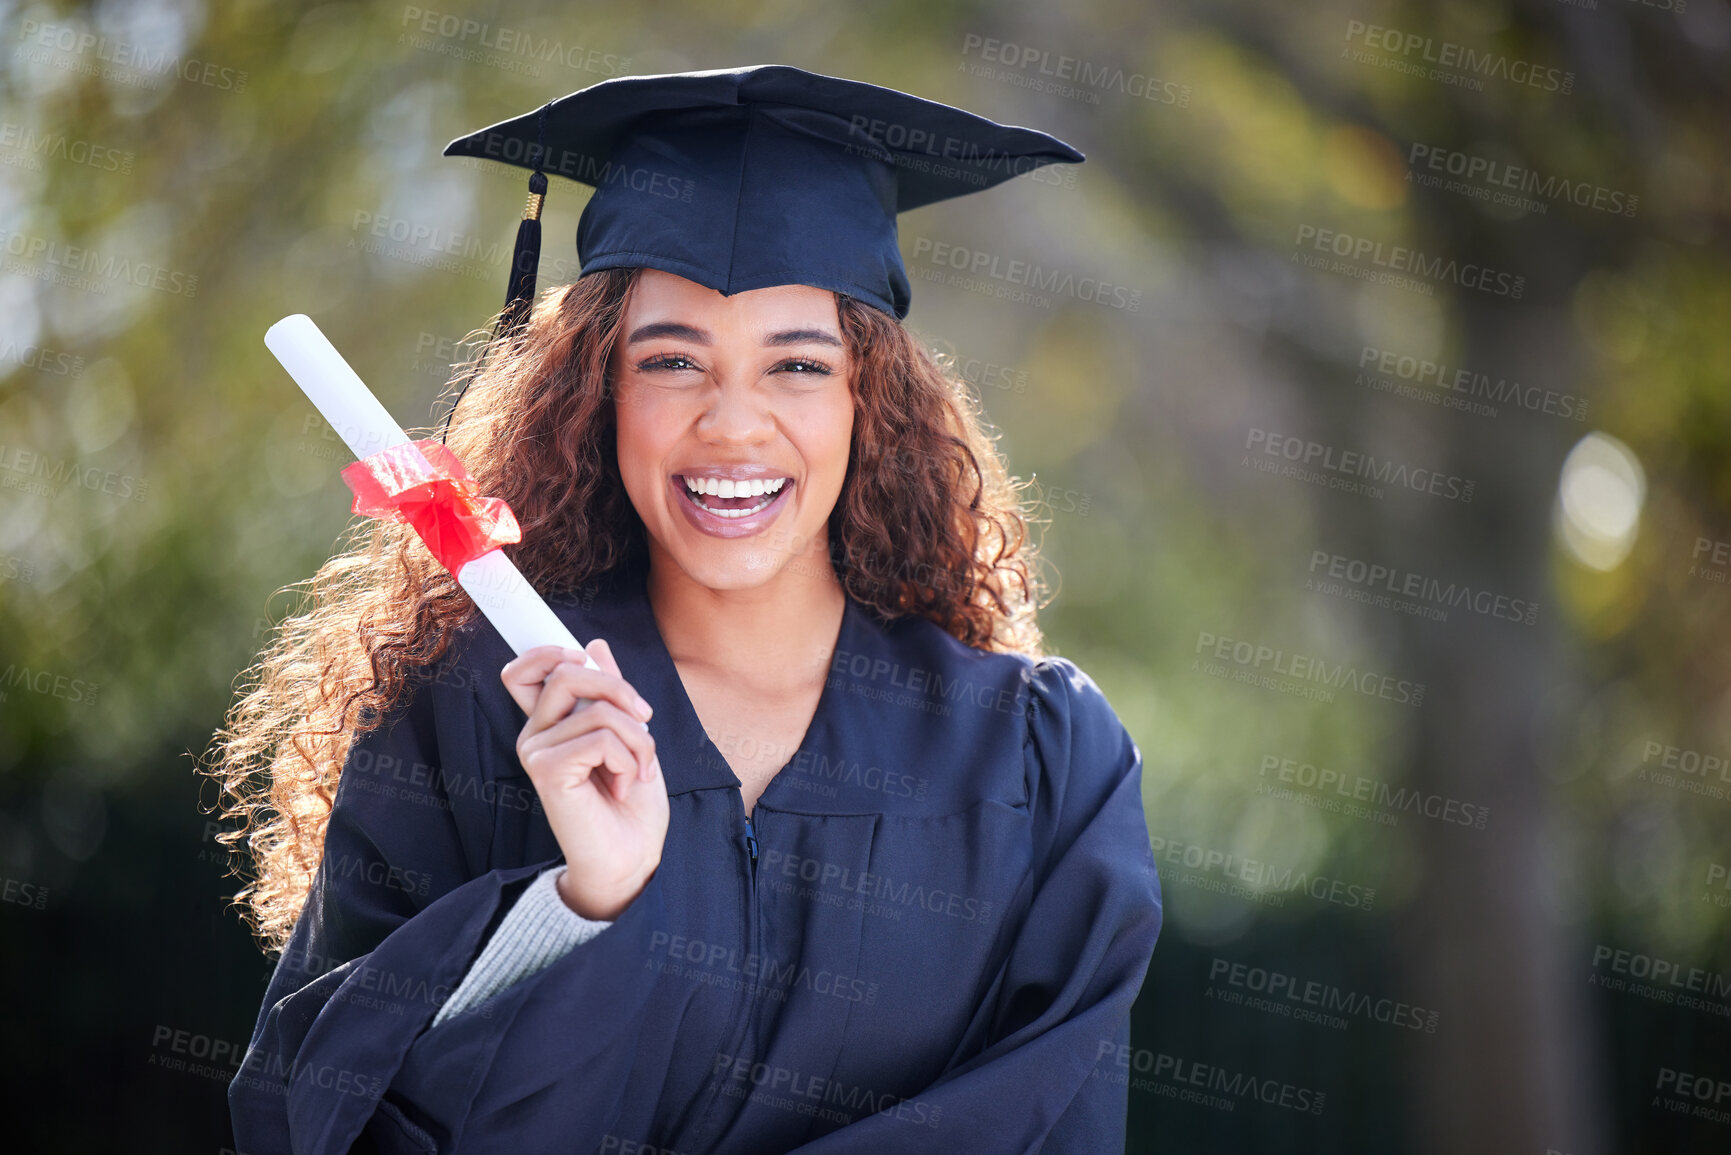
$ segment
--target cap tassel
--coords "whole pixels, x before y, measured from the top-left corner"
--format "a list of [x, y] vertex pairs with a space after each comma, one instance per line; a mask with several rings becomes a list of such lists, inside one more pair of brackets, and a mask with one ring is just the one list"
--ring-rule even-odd
[[510, 333], [521, 327], [526, 320], [535, 292], [541, 243], [540, 215], [547, 187], [547, 179], [543, 172], [535, 171], [530, 178], [530, 190], [523, 218], [520, 224], [514, 248], [511, 278], [499, 334]]
[[441, 423], [440, 441], [445, 443], [457, 407], [480, 368], [481, 361], [491, 355], [502, 339], [521, 329], [527, 319], [535, 292], [541, 243], [540, 215], [548, 184], [541, 166], [547, 153], [545, 139], [549, 103], [539, 111], [539, 138], [533, 158], [534, 168], [529, 183], [530, 192], [515, 243], [506, 303], [492, 338], [479, 356], [468, 364], [461, 377], [461, 383]]

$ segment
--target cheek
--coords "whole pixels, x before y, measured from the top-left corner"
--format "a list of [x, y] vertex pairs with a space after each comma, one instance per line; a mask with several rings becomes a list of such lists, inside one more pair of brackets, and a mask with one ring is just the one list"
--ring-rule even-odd
[[627, 388], [616, 396], [615, 411], [616, 447], [621, 473], [628, 480], [648, 478], [658, 467], [664, 453], [671, 415], [654, 406], [651, 392]]
[[852, 438], [855, 415], [851, 400], [839, 405], [820, 433], [827, 467], [832, 474], [838, 487], [846, 473], [852, 449]]

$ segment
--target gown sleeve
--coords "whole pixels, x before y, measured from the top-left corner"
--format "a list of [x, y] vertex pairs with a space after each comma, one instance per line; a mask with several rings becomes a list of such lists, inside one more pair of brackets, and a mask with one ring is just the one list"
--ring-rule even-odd
[[[1128, 1085], [1114, 1077], [1129, 1043], [1129, 1013], [1147, 972], [1162, 920], [1161, 893], [1141, 799], [1141, 753], [1093, 680], [1066, 658], [1048, 657], [1033, 665], [1025, 762], [1037, 848], [1033, 896], [1000, 972], [968, 1033], [985, 1021], [984, 1046], [906, 1100], [798, 1147], [799, 1155], [910, 1155], [968, 1150], [1049, 1155], [1101, 1155], [1125, 1150]], [[909, 1126], [905, 1113], [917, 1102], [936, 1126]]]
[[[471, 692], [430, 683], [415, 685], [404, 705], [353, 743], [330, 814], [323, 857], [301, 916], [273, 972], [245, 1058], [227, 1090], [236, 1149], [252, 1155], [449, 1152], [490, 1133], [499, 1120], [576, 1066], [588, 1073], [578, 1094], [562, 1096], [553, 1112], [578, 1151], [605, 1134], [616, 1115], [635, 1036], [653, 983], [641, 966], [651, 928], [665, 921], [659, 871], [616, 919], [533, 974], [433, 1025], [442, 1003], [461, 983], [520, 896], [560, 859], [487, 870], [494, 820], [489, 762], [499, 745]], [[554, 1029], [575, 1019], [583, 1030]]]
[[611, 920], [587, 920], [568, 907], [557, 893], [557, 884], [566, 867], [544, 869], [517, 900], [455, 991], [443, 1002], [432, 1023], [436, 1027], [459, 1012], [471, 1009], [502, 989], [546, 967], [611, 924]]

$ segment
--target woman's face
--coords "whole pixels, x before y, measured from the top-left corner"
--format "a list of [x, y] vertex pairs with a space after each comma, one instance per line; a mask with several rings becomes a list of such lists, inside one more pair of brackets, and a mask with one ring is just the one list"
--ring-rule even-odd
[[841, 333], [834, 294], [802, 285], [775, 286], [727, 296], [674, 274], [645, 268], [636, 282], [610, 362], [617, 422], [617, 456], [625, 487], [651, 538], [651, 551], [710, 589], [743, 589], [762, 585], [792, 565], [809, 568], [807, 575], [833, 581], [827, 551], [827, 522], [838, 498], [848, 463], [854, 412], [852, 363]]

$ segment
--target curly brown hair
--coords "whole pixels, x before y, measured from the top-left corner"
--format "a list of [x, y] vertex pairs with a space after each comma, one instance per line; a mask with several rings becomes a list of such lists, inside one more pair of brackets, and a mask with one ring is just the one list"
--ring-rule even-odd
[[[415, 673], [444, 657], [457, 631], [480, 611], [405, 525], [366, 519], [350, 526], [339, 550], [299, 591], [299, 612], [286, 617], [240, 682], [237, 695], [198, 769], [218, 782], [225, 843], [245, 884], [233, 898], [267, 951], [283, 950], [303, 907], [323, 853], [325, 831], [350, 743], [400, 703]], [[1043, 640], [1035, 619], [1044, 585], [1020, 492], [1029, 485], [1008, 475], [979, 419], [978, 402], [954, 368], [887, 314], [838, 293], [838, 316], [855, 365], [856, 416], [846, 477], [828, 524], [831, 560], [847, 592], [884, 618], [921, 614], [971, 647], [1041, 657]], [[471, 378], [447, 441], [487, 494], [505, 499], [520, 520], [523, 541], [505, 550], [537, 590], [549, 598], [571, 595], [617, 569], [647, 558], [647, 535], [623, 485], [616, 458], [614, 409], [606, 369], [639, 269], [611, 269], [543, 293], [520, 331], [492, 342], [453, 379]]]

